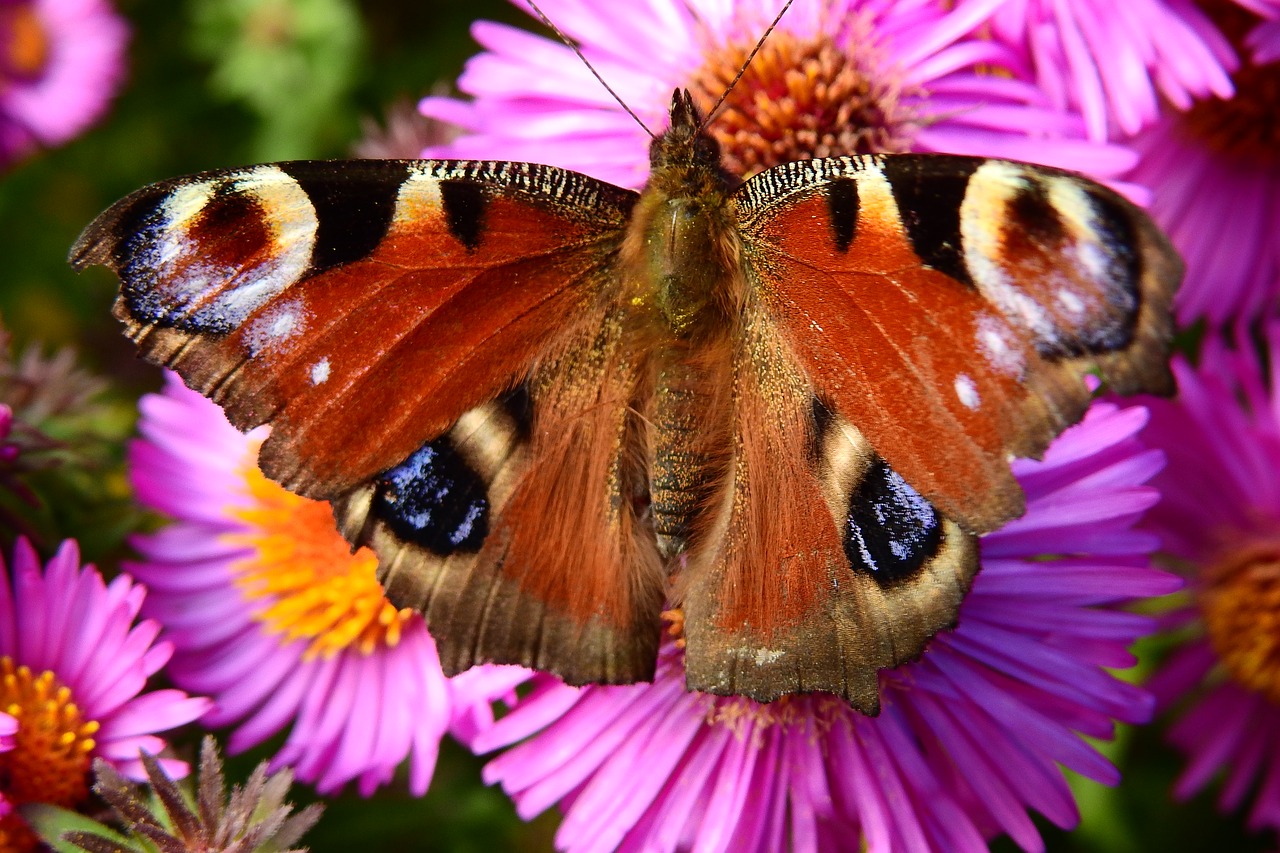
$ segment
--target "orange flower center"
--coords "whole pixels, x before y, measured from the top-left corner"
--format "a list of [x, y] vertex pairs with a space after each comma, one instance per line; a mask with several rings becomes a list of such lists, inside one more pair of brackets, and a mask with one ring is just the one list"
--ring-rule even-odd
[[774, 702], [762, 703], [743, 697], [722, 698], [711, 696], [706, 717], [707, 724], [726, 727], [738, 737], [743, 737], [749, 732], [753, 738], [761, 738], [770, 727], [776, 726], [792, 732], [802, 732], [814, 737], [825, 734], [834, 723], [850, 720], [849, 705], [837, 697], [826, 694], [785, 695]]
[[1207, 584], [1200, 594], [1199, 602], [1209, 640], [1229, 673], [1240, 684], [1267, 697], [1280, 705], [1280, 541], [1252, 543], [1229, 552], [1205, 573]]
[[225, 537], [231, 542], [251, 549], [252, 554], [236, 563], [237, 584], [247, 598], [263, 602], [255, 616], [272, 631], [283, 634], [287, 640], [309, 638], [307, 657], [332, 656], [351, 646], [368, 655], [381, 647], [397, 645], [406, 622], [417, 615], [411, 609], [398, 610], [386, 600], [376, 577], [377, 557], [366, 547], [352, 553], [347, 542], [337, 533], [329, 503], [300, 498], [263, 476], [252, 462], [243, 469], [245, 488], [252, 504], [232, 511], [246, 526], [247, 531]]
[[[1184, 131], [1229, 158], [1264, 165], [1277, 163], [1276, 151], [1280, 149], [1280, 61], [1258, 66], [1245, 61], [1241, 68], [1231, 76], [1237, 92], [1233, 98], [1226, 100], [1211, 98], [1199, 101], [1181, 118]], [[1206, 10], [1228, 36], [1241, 56], [1249, 55], [1243, 40], [1259, 19], [1231, 3], [1209, 3]]]
[[[886, 53], [875, 45], [869, 20], [859, 20], [850, 25], [866, 35], [850, 39], [856, 52], [842, 47], [826, 34], [807, 41], [786, 31], [775, 31], [761, 48], [708, 127], [721, 144], [728, 170], [744, 178], [777, 164], [795, 160], [862, 153], [906, 151], [920, 124], [914, 110], [900, 100], [905, 92], [901, 76], [889, 65]], [[709, 110], [734, 79], [754, 44], [733, 43], [708, 52], [704, 64], [693, 74], [689, 87], [703, 112]]]
[[30, 3], [0, 11], [0, 39], [4, 40], [0, 47], [2, 51], [4, 74], [29, 79], [38, 77], [45, 67], [49, 56], [49, 43], [44, 26]]
[[[27, 666], [19, 666], [8, 656], [0, 657], [0, 709], [18, 721], [14, 749], [0, 753], [0, 790], [14, 803], [38, 802], [73, 808], [85, 800], [89, 793], [88, 778], [95, 735], [101, 726], [95, 721], [86, 721], [81, 710], [71, 699], [71, 693], [49, 670], [35, 675]], [[37, 839], [15, 812], [0, 820], [0, 852], [36, 850]]]

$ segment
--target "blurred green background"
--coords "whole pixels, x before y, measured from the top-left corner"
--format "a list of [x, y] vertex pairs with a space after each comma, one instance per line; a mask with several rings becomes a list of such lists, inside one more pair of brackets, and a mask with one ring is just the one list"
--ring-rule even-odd
[[[15, 350], [32, 341], [76, 347], [85, 366], [109, 378], [127, 432], [136, 395], [159, 386], [159, 371], [138, 361], [109, 314], [116, 280], [101, 267], [76, 275], [65, 265], [66, 252], [83, 226], [115, 199], [149, 182], [185, 173], [266, 160], [348, 156], [361, 134], [361, 119], [383, 121], [394, 102], [411, 103], [438, 84], [451, 82], [476, 48], [467, 31], [472, 19], [487, 18], [529, 25], [511, 6], [499, 0], [394, 2], [379, 0], [130, 0], [116, 4], [133, 28], [129, 81], [104, 120], [73, 143], [22, 162], [0, 180], [0, 314], [15, 337]], [[379, 850], [550, 850], [557, 820], [553, 813], [523, 824], [501, 791], [482, 787], [479, 761], [454, 744], [445, 744], [431, 792], [419, 801], [394, 785], [368, 801], [349, 793], [329, 802], [328, 812], [306, 841], [314, 851]], [[1126, 771], [1126, 783], [1114, 791], [1087, 783], [1078, 787], [1085, 819], [1080, 830], [1069, 835], [1042, 824], [1051, 850], [1115, 853], [1269, 849], [1266, 839], [1245, 834], [1239, 818], [1217, 817], [1210, 795], [1176, 806], [1167, 795], [1181, 761], [1161, 743], [1157, 730], [1126, 731], [1111, 752]], [[119, 536], [98, 537], [67, 522], [61, 534], [87, 538], [86, 555], [110, 568], [119, 557]], [[230, 760], [229, 777], [242, 779], [256, 761], [272, 752], [277, 743]], [[314, 796], [300, 786], [296, 798], [307, 802]], [[193, 731], [186, 741], [193, 749], [199, 738]], [[1003, 839], [994, 848], [1015, 850]]]

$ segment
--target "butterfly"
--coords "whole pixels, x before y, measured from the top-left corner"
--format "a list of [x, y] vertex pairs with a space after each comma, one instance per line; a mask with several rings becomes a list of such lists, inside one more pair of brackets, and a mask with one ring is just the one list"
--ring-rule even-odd
[[863, 155], [785, 163], [738, 183], [726, 172], [688, 91], [674, 92], [668, 130], [653, 140], [649, 183], [638, 193], [548, 165], [482, 161], [288, 162], [196, 174], [151, 185], [117, 202], [88, 226], [70, 253], [73, 265], [106, 264], [122, 282], [114, 312], [142, 353], [222, 405], [236, 427], [272, 426], [259, 458], [264, 473], [299, 494], [332, 502], [337, 525], [353, 546], [372, 547], [389, 601], [424, 613], [447, 674], [489, 661], [549, 670], [573, 684], [651, 680], [668, 610], [682, 635], [688, 688], [770, 701], [792, 692], [829, 691], [869, 715], [879, 711], [878, 671], [917, 658], [934, 634], [951, 626], [979, 567], [978, 539], [1025, 510], [1009, 459], [1036, 456], [1088, 407], [1090, 373], [1120, 393], [1169, 391], [1170, 302], [1183, 270], [1167, 239], [1138, 207], [1080, 175], [1007, 161], [944, 155]]

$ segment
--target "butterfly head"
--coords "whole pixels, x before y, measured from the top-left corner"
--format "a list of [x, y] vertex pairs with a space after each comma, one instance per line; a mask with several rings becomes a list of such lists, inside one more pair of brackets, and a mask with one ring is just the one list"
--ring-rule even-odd
[[657, 175], [665, 171], [676, 171], [681, 173], [704, 172], [722, 177], [720, 148], [715, 139], [704, 130], [702, 117], [688, 89], [676, 89], [673, 94], [670, 112], [670, 125], [667, 131], [653, 138], [650, 147], [650, 161], [652, 173]]

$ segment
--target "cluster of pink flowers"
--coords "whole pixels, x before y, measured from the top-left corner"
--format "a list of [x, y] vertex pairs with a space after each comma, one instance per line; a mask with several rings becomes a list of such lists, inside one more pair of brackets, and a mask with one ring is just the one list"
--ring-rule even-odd
[[[1280, 283], [1280, 0], [1131, 0], [798, 0], [766, 46], [780, 75], [804, 65], [807, 82], [775, 80], [774, 100], [756, 96], [768, 82], [745, 75], [713, 130], [740, 164], [802, 154], [778, 119], [801, 120], [824, 146], [1004, 157], [1084, 172], [1145, 203], [1188, 262], [1176, 309], [1180, 327], [1204, 332], [1197, 357], [1176, 362], [1176, 400], [1099, 401], [1037, 461], [1015, 461], [1028, 512], [981, 541], [983, 567], [953, 629], [938, 635], [919, 660], [881, 674], [882, 714], [867, 718], [831, 696], [793, 696], [772, 704], [686, 692], [680, 648], [664, 645], [654, 684], [576, 688], [516, 667], [483, 667], [446, 679], [422, 618], [382, 599], [368, 553], [347, 553], [323, 506], [288, 494], [256, 472], [260, 434], [240, 435], [214, 406], [170, 376], [163, 393], [146, 396], [129, 466], [138, 500], [174, 523], [132, 541], [139, 557], [108, 583], [67, 544], [44, 566], [25, 542], [0, 570], [0, 850], [32, 843], [14, 806], [50, 795], [24, 789], [22, 768], [47, 759], [47, 725], [30, 709], [58, 706], [70, 806], [84, 799], [91, 757], [141, 779], [140, 751], [162, 753], [161, 732], [192, 721], [230, 731], [232, 753], [285, 733], [274, 763], [329, 794], [350, 784], [370, 796], [406, 764], [409, 791], [425, 793], [445, 734], [487, 755], [486, 781], [502, 785], [525, 818], [557, 806], [564, 814], [555, 842], [562, 851], [981, 850], [1002, 834], [1028, 852], [1044, 846], [1031, 815], [1071, 828], [1080, 817], [1063, 769], [1111, 785], [1120, 774], [1092, 743], [1164, 710], [1179, 716], [1170, 739], [1190, 757], [1176, 795], [1190, 796], [1224, 775], [1223, 808], [1248, 807], [1250, 827], [1280, 829], [1280, 382]], [[649, 137], [564, 45], [507, 25], [480, 21], [472, 32], [482, 47], [457, 82], [466, 99], [432, 95], [419, 104], [423, 115], [461, 130], [422, 156], [533, 161], [562, 166], [630, 187], [645, 183]], [[674, 87], [712, 101], [779, 9], [777, 0], [542, 0], [541, 6], [650, 130], [662, 127]], [[0, 164], [69, 138], [98, 116], [120, 81], [127, 30], [103, 0], [0, 0]], [[1188, 638], [1144, 688], [1114, 675], [1133, 664], [1132, 644], [1162, 626]], [[1161, 616], [1137, 614], [1131, 604], [1180, 589], [1189, 593]], [[827, 109], [822, 91], [864, 92], [857, 109]], [[161, 667], [176, 689], [144, 689]]]
[[39, 147], [52, 147], [70, 140], [101, 116], [123, 80], [128, 27], [106, 0], [5, 0], [0, 3], [0, 170]]

